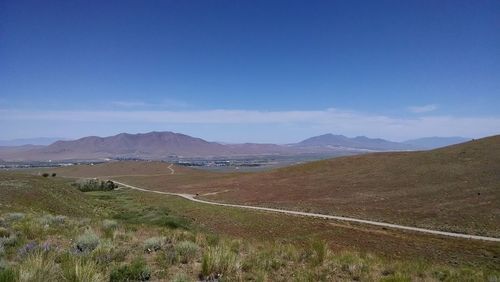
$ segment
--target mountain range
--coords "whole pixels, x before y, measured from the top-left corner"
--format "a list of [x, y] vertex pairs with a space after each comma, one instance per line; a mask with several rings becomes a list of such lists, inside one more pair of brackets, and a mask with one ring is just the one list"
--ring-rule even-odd
[[[415, 144], [394, 142], [381, 139], [375, 139], [362, 136], [351, 138], [341, 135], [326, 134], [310, 138], [297, 143], [284, 145], [251, 143], [237, 144], [224, 144], [212, 142], [182, 134], [181, 133], [168, 132], [154, 132], [134, 134], [122, 133], [114, 136], [104, 137], [91, 136], [69, 141], [57, 141], [47, 146], [33, 145], [10, 147], [0, 147], [0, 159], [7, 161], [33, 161], [62, 160], [95, 160], [109, 158], [165, 159], [171, 157], [181, 158], [186, 157], [216, 157], [270, 155], [324, 154], [356, 154], [375, 151], [405, 151], [422, 149], [426, 148], [414, 140]], [[421, 143], [429, 144], [431, 140]], [[447, 141], [456, 141], [454, 138]], [[441, 144], [446, 143], [444, 139]]]
[[466, 142], [472, 140], [471, 138], [459, 137], [427, 137], [423, 138], [415, 139], [405, 141], [402, 143], [418, 147], [425, 149], [433, 149], [446, 146], [453, 145]]

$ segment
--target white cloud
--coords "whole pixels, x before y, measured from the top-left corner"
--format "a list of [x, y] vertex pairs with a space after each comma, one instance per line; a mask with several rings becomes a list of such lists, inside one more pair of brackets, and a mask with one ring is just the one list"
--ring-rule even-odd
[[320, 133], [332, 132], [351, 136], [362, 135], [400, 140], [425, 136], [454, 136], [479, 137], [500, 133], [500, 117], [466, 117], [444, 116], [421, 116], [413, 118], [399, 118], [380, 115], [368, 114], [331, 108], [324, 110], [306, 111], [302, 110], [288, 111], [230, 110], [226, 109], [191, 111], [155, 111], [151, 110], [135, 111], [38, 111], [0, 110], [0, 121], [6, 124], [19, 123], [22, 128], [25, 124], [42, 126], [49, 121], [65, 122], [76, 128], [78, 122], [85, 123], [125, 125], [130, 124], [160, 125], [165, 128], [173, 124], [184, 124], [193, 126], [204, 125], [240, 125], [243, 131], [246, 124], [253, 124], [275, 129], [276, 134], [286, 125], [294, 125], [298, 131], [314, 131]]
[[190, 105], [186, 102], [174, 99], [167, 98], [155, 103], [146, 102], [142, 101], [112, 101], [110, 104], [119, 108], [125, 108], [129, 110], [134, 109], [177, 109], [182, 108], [180, 109], [188, 108]]
[[434, 111], [439, 108], [438, 107], [436, 104], [427, 104], [429, 105], [418, 106], [414, 106], [408, 107], [409, 111], [413, 112], [414, 113], [424, 113]]
[[148, 105], [147, 103], [136, 101], [114, 101], [110, 103], [112, 104], [112, 105], [120, 107], [129, 108], [143, 107]]

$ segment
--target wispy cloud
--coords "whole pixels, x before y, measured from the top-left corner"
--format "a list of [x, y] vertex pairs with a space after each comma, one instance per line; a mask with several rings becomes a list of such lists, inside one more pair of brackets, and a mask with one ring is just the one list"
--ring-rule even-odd
[[157, 125], [163, 125], [167, 128], [169, 124], [189, 124], [193, 126], [213, 124], [224, 125], [241, 125], [242, 129], [247, 124], [257, 124], [278, 130], [280, 126], [293, 125], [298, 128], [309, 129], [313, 128], [319, 132], [331, 132], [349, 135], [365, 135], [399, 140], [407, 138], [427, 136], [463, 136], [478, 137], [500, 133], [500, 117], [467, 117], [445, 116], [420, 116], [416, 118], [400, 118], [381, 115], [375, 115], [331, 108], [326, 110], [306, 111], [301, 110], [293, 111], [266, 111], [221, 109], [217, 110], [183, 111], [154, 111], [150, 110], [136, 111], [38, 111], [0, 110], [0, 122], [31, 124], [38, 123], [42, 125], [48, 121], [66, 122], [72, 125], [79, 122], [86, 123], [95, 123], [100, 125], [104, 123], [113, 124], [135, 123]]
[[190, 104], [184, 101], [179, 100], [175, 99], [166, 98], [154, 103], [152, 102], [138, 101], [134, 100], [130, 101], [126, 100], [118, 101], [112, 101], [110, 104], [115, 107], [129, 110], [138, 109], [153, 109], [157, 110], [162, 109], [184, 109], [190, 107]]
[[118, 107], [128, 108], [132, 108], [143, 107], [148, 106], [148, 104], [143, 102], [135, 101], [112, 101], [111, 104]]
[[408, 107], [408, 110], [414, 113], [425, 113], [437, 110], [438, 108], [439, 107], [435, 104], [427, 104], [429, 105], [418, 106], [414, 106]]

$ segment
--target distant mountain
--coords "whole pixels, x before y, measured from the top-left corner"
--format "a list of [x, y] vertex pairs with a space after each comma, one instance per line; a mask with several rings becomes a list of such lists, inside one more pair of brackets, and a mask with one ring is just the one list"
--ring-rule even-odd
[[352, 138], [347, 137], [343, 135], [326, 134], [318, 136], [312, 137], [292, 145], [298, 147], [331, 147], [346, 148], [366, 150], [381, 151], [409, 150], [413, 150], [418, 148], [415, 146], [410, 144], [406, 144], [380, 139], [369, 138], [364, 136], [360, 136]]
[[170, 132], [152, 132], [143, 134], [134, 134], [122, 133], [114, 136], [104, 137], [91, 136], [72, 141], [58, 141], [40, 150], [40, 153], [50, 156], [65, 156], [65, 158], [82, 158], [90, 156], [97, 157], [136, 157], [140, 158], [159, 157], [165, 157], [174, 155], [181, 156], [193, 156], [198, 155], [202, 156], [214, 154], [223, 154], [227, 151], [224, 146], [220, 144], [182, 134]]
[[237, 144], [223, 144], [209, 141], [174, 132], [149, 132], [151, 133], [132, 134], [124, 133], [107, 137], [90, 136], [70, 141], [58, 141], [46, 146], [0, 147], [0, 158], [9, 161], [90, 160], [121, 158], [156, 159], [165, 159], [170, 157], [187, 158], [199, 157], [208, 158], [269, 155], [291, 155], [310, 154], [328, 156], [350, 155], [373, 151], [413, 150], [415, 146], [379, 139], [374, 139], [362, 136], [351, 138], [340, 135], [327, 134], [310, 138], [295, 144], [284, 145], [251, 143]]
[[59, 140], [65, 140], [64, 138], [50, 137], [39, 137], [37, 138], [18, 139], [6, 140], [0, 140], [0, 146], [14, 146], [33, 145], [48, 145], [53, 143]]
[[163, 159], [169, 157], [209, 157], [272, 154], [286, 153], [291, 151], [284, 146], [269, 144], [256, 144], [252, 143], [223, 145], [215, 142], [210, 142], [197, 138], [182, 134], [170, 132], [151, 132], [142, 134], [134, 134], [122, 133], [114, 136], [106, 137], [91, 136], [69, 141], [57, 141], [47, 146], [31, 148], [7, 147], [0, 151], [0, 158], [16, 161], [39, 160], [92, 160], [110, 158], [131, 158], [154, 159]]
[[472, 140], [471, 138], [459, 137], [424, 137], [426, 138], [421, 138], [404, 141], [403, 143], [426, 149], [433, 149], [466, 142]]

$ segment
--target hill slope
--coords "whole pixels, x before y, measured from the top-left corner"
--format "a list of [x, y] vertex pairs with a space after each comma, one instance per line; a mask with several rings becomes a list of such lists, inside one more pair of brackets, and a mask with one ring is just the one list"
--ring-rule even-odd
[[241, 176], [227, 180], [200, 185], [199, 189], [212, 189], [225, 192], [207, 196], [214, 200], [257, 205], [274, 206], [325, 213], [357, 217], [424, 227], [500, 236], [500, 135], [431, 151], [413, 152], [378, 153], [319, 161], [272, 171]]

